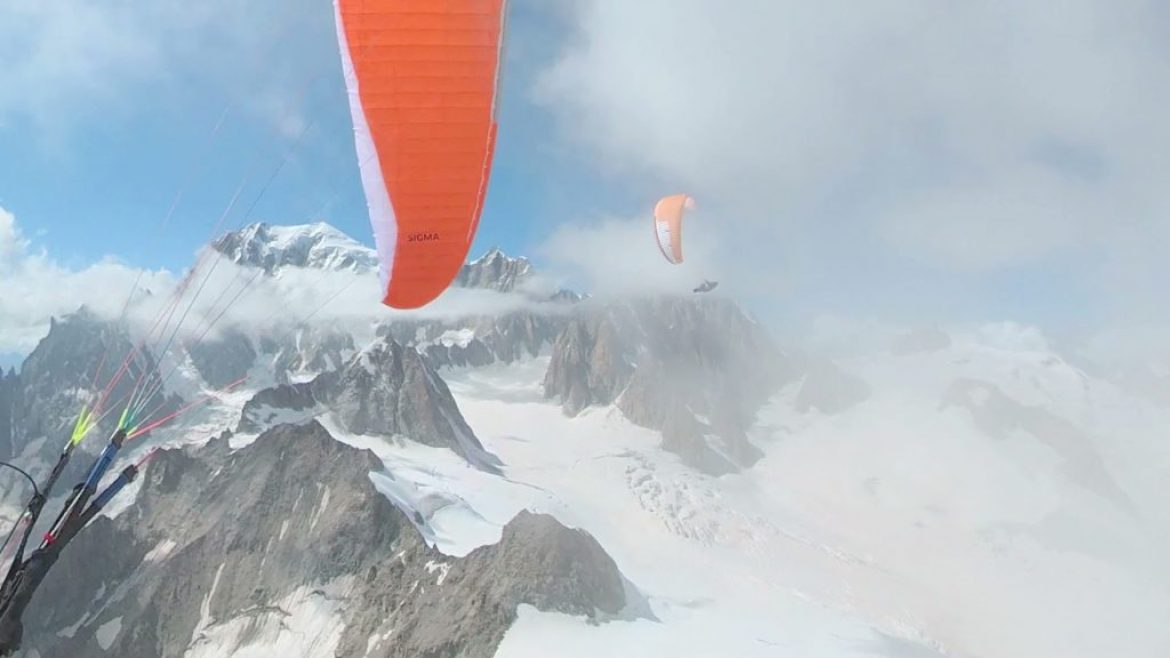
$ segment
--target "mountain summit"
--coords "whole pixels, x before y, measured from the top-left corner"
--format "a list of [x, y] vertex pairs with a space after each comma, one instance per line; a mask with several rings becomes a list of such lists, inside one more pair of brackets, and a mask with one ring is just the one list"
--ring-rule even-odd
[[[262, 268], [269, 275], [287, 267], [356, 272], [362, 274], [377, 272], [380, 264], [375, 250], [355, 240], [336, 228], [323, 222], [286, 226], [256, 223], [225, 234], [212, 243], [212, 247], [239, 265]], [[453, 284], [458, 287], [494, 290], [506, 293], [516, 291], [536, 275], [529, 259], [522, 257], [510, 257], [496, 246], [482, 256], [467, 263], [462, 267]]]
[[269, 275], [284, 267], [293, 267], [338, 270], [350, 270], [361, 273], [376, 271], [378, 266], [377, 256], [374, 250], [356, 241], [330, 225], [322, 223], [288, 226], [276, 226], [264, 223], [256, 223], [226, 234], [212, 243], [212, 247], [227, 256], [240, 265], [263, 268]]
[[508, 256], [498, 248], [493, 247], [487, 253], [463, 266], [456, 280], [456, 285], [468, 288], [493, 289], [502, 292], [511, 292], [532, 278], [534, 272], [528, 259], [523, 257], [514, 258]]

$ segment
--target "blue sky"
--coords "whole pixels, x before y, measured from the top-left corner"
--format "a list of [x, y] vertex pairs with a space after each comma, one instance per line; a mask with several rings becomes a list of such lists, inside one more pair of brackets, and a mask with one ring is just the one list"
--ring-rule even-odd
[[[25, 233], [63, 262], [77, 267], [109, 254], [141, 267], [178, 269], [187, 266], [196, 247], [205, 242], [238, 185], [246, 186], [224, 229], [249, 221], [288, 223], [324, 219], [359, 240], [372, 244], [354, 159], [348, 112], [332, 28], [332, 11], [317, 11], [310, 20], [276, 18], [277, 27], [297, 39], [280, 38], [264, 54], [285, 63], [278, 89], [287, 105], [262, 116], [248, 110], [239, 91], [264, 86], [265, 67], [250, 69], [252, 79], [212, 63], [203, 70], [187, 63], [181, 90], [158, 81], [137, 84], [91, 113], [84, 98], [72, 98], [80, 107], [59, 109], [73, 116], [62, 126], [47, 125], [34, 116], [21, 116], [0, 125], [0, 207], [15, 213]], [[551, 113], [530, 100], [533, 81], [540, 68], [555, 57], [568, 30], [558, 13], [540, 10], [539, 3], [514, 2], [512, 7], [501, 111], [502, 130], [488, 200], [473, 254], [497, 245], [513, 253], [529, 253], [557, 227], [551, 218], [634, 207], [629, 191], [612, 179], [606, 180], [579, 154], [559, 142]], [[182, 195], [170, 220], [163, 223], [178, 193]], [[265, 190], [264, 183], [280, 167], [280, 171]]]
[[[704, 0], [512, 0], [506, 52], [499, 143], [488, 199], [473, 254], [496, 244], [588, 288], [688, 290], [700, 278], [719, 278], [727, 291], [775, 326], [804, 325], [823, 315], [908, 323], [969, 323], [1010, 319], [1042, 325], [1049, 332], [1090, 333], [1109, 326], [1167, 325], [1163, 282], [1170, 279], [1170, 201], [1161, 172], [1170, 171], [1170, 74], [1164, 30], [1170, 9], [1140, 0], [1046, 0], [1025, 4], [945, 5], [907, 0], [860, 6], [851, 1], [745, 0], [732, 12]], [[358, 181], [328, 0], [221, 0], [96, 4], [83, 0], [57, 0], [0, 8], [0, 193], [0, 209], [12, 215], [24, 240], [11, 253], [47, 253], [56, 265], [77, 273], [110, 255], [134, 267], [182, 269], [205, 241], [236, 186], [247, 180], [239, 211], [250, 207], [262, 184], [295, 142], [291, 157], [247, 218], [237, 212], [225, 227], [256, 219], [287, 224], [323, 219], [368, 244], [371, 240]], [[688, 263], [677, 269], [655, 261], [645, 217], [659, 195], [688, 190], [701, 204], [687, 228]], [[180, 189], [183, 199], [164, 230], [158, 225]], [[209, 136], [226, 107], [231, 109], [214, 141]], [[26, 308], [30, 324], [49, 310]]]

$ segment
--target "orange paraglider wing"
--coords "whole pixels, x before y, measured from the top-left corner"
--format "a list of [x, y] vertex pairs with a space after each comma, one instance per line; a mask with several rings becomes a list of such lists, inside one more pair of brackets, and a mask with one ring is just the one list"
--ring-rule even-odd
[[385, 304], [397, 308], [419, 308], [434, 299], [453, 281], [465, 259], [476, 230], [486, 194], [497, 132], [496, 103], [506, 0], [335, 0], [337, 29], [354, 130], [359, 167], [380, 262]]
[[654, 210], [654, 224], [657, 243], [665, 258], [673, 264], [679, 264], [683, 262], [681, 235], [682, 220], [684, 211], [695, 207], [693, 199], [686, 194], [677, 194], [662, 198], [657, 203]]

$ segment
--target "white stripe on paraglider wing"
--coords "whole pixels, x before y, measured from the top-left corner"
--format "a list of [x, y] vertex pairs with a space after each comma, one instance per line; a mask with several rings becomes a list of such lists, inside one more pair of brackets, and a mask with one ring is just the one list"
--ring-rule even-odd
[[360, 97], [359, 84], [352, 60], [340, 6], [341, 0], [334, 0], [336, 26], [354, 133], [356, 154], [379, 260], [379, 271], [384, 294], [388, 292], [398, 233], [396, 218], [374, 142]]
[[491, 158], [495, 148], [492, 142], [499, 108], [499, 87], [505, 61], [504, 50], [506, 42], [506, 34], [508, 0], [503, 0], [501, 4], [498, 42], [497, 47], [495, 75], [493, 82], [493, 93], [490, 114], [493, 127], [489, 132], [489, 140], [486, 146], [484, 167], [480, 181], [480, 186], [477, 196], [478, 201], [473, 216], [473, 220], [469, 225], [466, 238], [469, 248], [479, 224], [479, 219], [483, 210], [482, 206], [486, 201], [486, 193], [484, 188], [489, 184], [490, 176], [490, 168], [487, 158]]
[[659, 248], [665, 258], [672, 264], [678, 264], [673, 256], [671, 244], [671, 233], [669, 223], [655, 219], [656, 236]]

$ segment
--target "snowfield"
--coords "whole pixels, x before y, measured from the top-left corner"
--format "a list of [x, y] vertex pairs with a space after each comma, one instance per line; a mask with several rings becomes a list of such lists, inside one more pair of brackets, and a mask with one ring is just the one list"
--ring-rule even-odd
[[[601, 625], [524, 606], [497, 653], [504, 658], [585, 655], [694, 656], [1097, 658], [1103, 656], [1150, 658], [1170, 655], [1170, 511], [1165, 504], [1170, 470], [1170, 411], [1084, 373], [1039, 345], [1011, 344], [976, 333], [935, 352], [858, 358], [837, 364], [870, 388], [869, 398], [838, 414], [798, 413], [793, 404], [800, 382], [789, 384], [761, 412], [752, 438], [766, 456], [742, 474], [713, 477], [699, 474], [659, 447], [659, 433], [633, 425], [615, 408], [591, 408], [571, 419], [542, 394], [548, 356], [513, 364], [442, 371], [466, 419], [486, 448], [504, 462], [502, 477], [472, 467], [452, 452], [406, 440], [345, 434], [325, 413], [317, 417], [340, 441], [375, 452], [385, 466], [369, 478], [443, 552], [456, 557], [499, 540], [502, 527], [522, 508], [546, 513], [595, 536], [642, 598], [627, 614]], [[218, 655], [229, 647], [240, 655], [328, 656], [341, 633], [337, 601], [307, 591], [287, 603], [298, 627], [320, 638], [310, 644], [266, 616], [209, 622], [193, 640], [188, 656]], [[154, 442], [177, 446], [231, 427], [255, 388], [220, 395], [185, 426], [160, 432]], [[132, 503], [132, 490], [107, 512], [115, 515]], [[238, 434], [231, 445], [239, 449], [255, 437]], [[371, 649], [387, 639], [370, 637]], [[151, 556], [165, 560], [166, 546]]]
[[[757, 441], [767, 456], [744, 474], [714, 478], [694, 473], [658, 447], [658, 434], [634, 426], [613, 409], [592, 409], [571, 420], [541, 395], [542, 363], [463, 371], [447, 378], [461, 409], [486, 446], [504, 460], [508, 479], [537, 488], [528, 505], [593, 533], [646, 598], [657, 620], [617, 621], [600, 626], [527, 608], [500, 648], [500, 656], [543, 656], [554, 645], [560, 655], [605, 656], [619, 647], [640, 655], [1097, 657], [1170, 655], [1170, 575], [1165, 504], [1170, 443], [1159, 440], [1170, 414], [1089, 377], [1050, 353], [971, 340], [932, 354], [867, 358], [841, 365], [873, 388], [871, 398], [840, 415], [798, 414], [791, 407], [792, 389], [782, 392], [761, 414]], [[979, 427], [968, 409], [941, 403], [945, 391], [957, 380], [982, 381], [1015, 401], [1067, 419], [1093, 443], [1085, 449], [1080, 432], [1037, 436], [1013, 424], [1016, 407], [993, 410], [1011, 430], [994, 437]], [[1115, 489], [1101, 488], [1077, 470], [1096, 454]], [[480, 499], [470, 491], [462, 496], [474, 506]]]
[[[757, 508], [738, 505], [736, 501], [755, 495], [747, 478], [711, 478], [695, 474], [658, 447], [658, 433], [634, 426], [614, 409], [592, 409], [570, 420], [557, 405], [544, 401], [540, 390], [541, 363], [533, 361], [525, 371], [491, 368], [463, 372], [447, 379], [463, 413], [486, 446], [505, 461], [507, 477], [548, 493], [533, 497], [532, 505], [594, 535], [612, 556], [627, 579], [645, 595], [655, 619], [620, 620], [592, 627], [583, 620], [525, 609], [499, 649], [499, 656], [543, 656], [555, 645], [560, 656], [604, 656], [619, 648], [644, 656], [777, 656], [873, 656], [886, 642], [884, 634], [868, 622], [809, 599], [796, 579], [783, 576], [789, 567], [778, 562], [772, 545], [784, 539], [769, 519], [756, 517]], [[889, 628], [892, 638], [904, 635], [901, 629]]]

